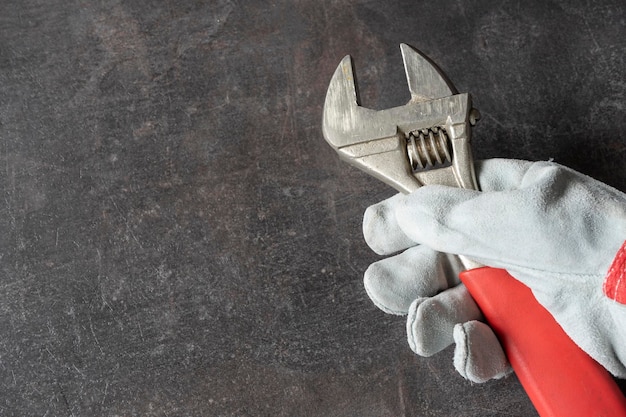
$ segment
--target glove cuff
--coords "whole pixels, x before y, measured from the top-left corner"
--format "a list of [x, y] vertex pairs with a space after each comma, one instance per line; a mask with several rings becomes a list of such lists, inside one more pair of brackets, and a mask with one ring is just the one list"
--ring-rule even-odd
[[626, 305], [626, 240], [618, 251], [614, 260], [609, 269], [604, 282], [603, 289], [604, 294], [609, 298], [618, 302], [619, 303]]

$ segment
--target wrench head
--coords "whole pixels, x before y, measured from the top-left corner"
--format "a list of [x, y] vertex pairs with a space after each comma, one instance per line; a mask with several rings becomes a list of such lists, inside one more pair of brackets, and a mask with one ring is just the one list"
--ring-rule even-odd
[[[323, 114], [323, 133], [326, 140], [343, 159], [387, 183], [402, 192], [410, 192], [422, 185], [430, 183], [476, 188], [472, 160], [469, 147], [471, 99], [468, 94], [458, 94], [441, 70], [424, 55], [406, 44], [401, 44], [401, 50], [411, 99], [406, 105], [378, 111], [362, 107], [359, 100], [354, 70], [351, 57], [345, 56], [334, 73], [327, 91]], [[447, 161], [439, 161], [441, 155], [447, 155]], [[431, 162], [445, 162], [437, 167]], [[450, 143], [451, 153], [445, 143]]]
[[445, 74], [425, 55], [408, 45], [403, 43], [400, 46], [409, 90], [411, 94], [411, 101], [424, 101], [451, 96], [458, 93]]

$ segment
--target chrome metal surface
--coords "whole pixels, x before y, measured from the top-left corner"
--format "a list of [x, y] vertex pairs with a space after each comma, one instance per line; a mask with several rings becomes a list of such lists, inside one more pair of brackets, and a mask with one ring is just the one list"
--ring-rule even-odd
[[[341, 158], [390, 185], [402, 193], [410, 193], [422, 185], [439, 184], [478, 190], [470, 144], [471, 128], [481, 116], [472, 106], [471, 96], [467, 93], [459, 94], [438, 67], [424, 55], [406, 44], [400, 44], [411, 99], [406, 105], [378, 111], [362, 107], [359, 102], [351, 56], [344, 57], [332, 77], [325, 100], [323, 116], [323, 133], [326, 140], [338, 153]], [[481, 267], [479, 263], [465, 257], [460, 257], [466, 269]]]
[[472, 108], [471, 96], [467, 93], [459, 94], [441, 71], [424, 55], [406, 44], [400, 44], [411, 99], [406, 105], [378, 111], [362, 107], [358, 99], [351, 56], [344, 57], [332, 77], [325, 100], [323, 116], [323, 133], [326, 140], [344, 160], [376, 177], [404, 193], [409, 193], [422, 185], [439, 184], [477, 189], [470, 144], [472, 126], [478, 118], [478, 112]]

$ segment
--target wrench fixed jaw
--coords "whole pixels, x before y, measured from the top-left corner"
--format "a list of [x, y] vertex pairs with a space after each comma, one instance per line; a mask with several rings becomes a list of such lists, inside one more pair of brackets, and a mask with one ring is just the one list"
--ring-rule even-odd
[[[415, 50], [403, 44], [402, 50], [409, 87], [412, 98], [406, 105], [378, 111], [360, 106], [351, 57], [347, 56], [341, 61], [332, 78], [327, 92], [323, 115], [323, 133], [326, 140], [343, 159], [401, 191], [408, 194], [424, 184], [438, 184], [468, 188], [476, 188], [470, 145], [471, 128], [469, 121], [472, 107], [470, 94], [454, 94], [453, 89], [435, 66]], [[426, 152], [427, 164], [416, 170], [409, 156], [408, 140], [414, 132], [432, 132], [432, 128], [444, 130], [451, 150], [448, 166], [439, 167], [432, 163], [429, 152], [435, 148], [432, 136], [428, 141], [422, 137], [419, 147], [413, 144], [414, 153]], [[420, 90], [419, 83], [427, 85]]]

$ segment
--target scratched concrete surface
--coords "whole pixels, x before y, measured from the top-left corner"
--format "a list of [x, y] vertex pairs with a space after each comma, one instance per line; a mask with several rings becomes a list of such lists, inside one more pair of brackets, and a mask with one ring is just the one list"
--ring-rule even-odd
[[321, 109], [328, 80], [339, 60], [348, 52], [355, 57], [364, 104], [377, 109], [401, 104], [408, 98], [398, 46], [403, 41], [422, 49], [440, 64], [461, 91], [471, 91], [484, 117], [474, 132], [477, 157], [551, 158], [626, 190], [625, 64], [624, 3], [620, 0], [595, 0], [383, 2], [347, 0], [207, 1], [11, 0], [0, 2], [0, 240], [0, 416], [533, 416], [534, 411], [515, 377], [476, 386], [465, 381], [453, 372], [450, 349], [429, 359], [414, 357], [405, 343], [404, 318], [387, 316], [373, 307], [362, 288], [361, 273], [376, 258], [363, 243], [359, 227], [364, 207], [392, 194], [389, 188], [339, 161], [320, 135]]

